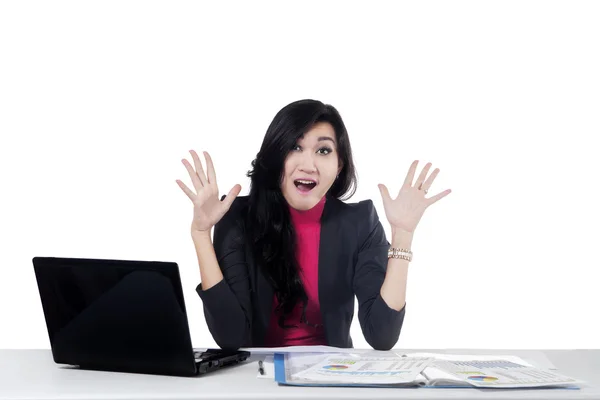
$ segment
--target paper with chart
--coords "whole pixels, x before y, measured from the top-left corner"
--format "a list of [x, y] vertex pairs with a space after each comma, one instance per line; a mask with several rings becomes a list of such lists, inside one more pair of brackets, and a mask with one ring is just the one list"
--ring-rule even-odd
[[495, 360], [481, 361], [473, 360], [469, 361], [459, 360], [436, 360], [432, 365], [432, 367], [443, 371], [452, 376], [456, 379], [477, 387], [514, 388], [575, 385], [583, 382], [578, 380], [558, 374], [552, 371], [541, 369], [504, 360]]
[[[303, 362], [302, 368], [293, 367], [290, 371], [290, 378], [295, 381], [320, 383], [375, 385], [424, 384], [421, 373], [433, 360], [433, 358], [420, 358], [416, 357], [406, 358], [398, 357], [397, 355], [381, 356], [360, 354], [356, 355], [348, 354], [324, 355], [300, 358]], [[288, 355], [288, 360], [299, 357]]]

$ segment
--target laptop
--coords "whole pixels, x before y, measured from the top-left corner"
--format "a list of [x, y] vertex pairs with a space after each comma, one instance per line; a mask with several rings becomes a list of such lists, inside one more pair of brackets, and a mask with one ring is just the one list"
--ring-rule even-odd
[[180, 376], [197, 376], [245, 361], [250, 355], [248, 351], [213, 349], [195, 351], [192, 345], [178, 265], [174, 262], [47, 257], [34, 257], [32, 260], [54, 361], [58, 364], [77, 366], [82, 369]]

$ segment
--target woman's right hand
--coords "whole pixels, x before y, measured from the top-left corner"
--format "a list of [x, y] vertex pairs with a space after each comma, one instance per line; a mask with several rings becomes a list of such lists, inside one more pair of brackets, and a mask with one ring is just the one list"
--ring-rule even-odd
[[233, 187], [222, 202], [219, 198], [219, 192], [214, 168], [211, 157], [207, 152], [203, 152], [206, 160], [207, 174], [206, 176], [198, 155], [194, 150], [190, 150], [195, 166], [195, 170], [187, 160], [183, 158], [182, 162], [188, 171], [195, 189], [196, 193], [188, 188], [182, 181], [176, 180], [178, 185], [193, 203], [193, 219], [191, 227], [191, 232], [209, 233], [212, 228], [226, 213], [241, 190], [241, 185], [237, 184]]

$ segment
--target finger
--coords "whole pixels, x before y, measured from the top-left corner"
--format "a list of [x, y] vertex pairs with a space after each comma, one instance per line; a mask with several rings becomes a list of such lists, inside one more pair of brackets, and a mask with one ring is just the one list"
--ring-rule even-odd
[[196, 196], [195, 193], [188, 188], [182, 181], [178, 180], [176, 180], [176, 182], [178, 185], [188, 197], [193, 202]]
[[440, 170], [438, 169], [440, 168], [436, 168], [422, 185], [422, 189], [425, 190], [429, 190]]
[[422, 190], [422, 185], [429, 170], [432, 165], [431, 163], [427, 163], [419, 175], [415, 183], [415, 187], [420, 190]]
[[200, 192], [201, 189], [202, 191], [203, 186], [196, 172], [191, 165], [186, 159], [182, 159], [182, 162], [186, 168], [188, 172], [193, 184], [196, 191], [196, 192]]
[[379, 184], [378, 187], [380, 191], [383, 201], [386, 202], [390, 197], [389, 192], [387, 188], [384, 184]]
[[216, 182], [216, 175], [213, 162], [211, 157], [208, 152], [203, 152], [204, 155], [206, 160], [207, 172], [208, 178], [208, 182], [211, 183], [215, 184]]
[[406, 187], [411, 187], [414, 177], [417, 165], [418, 165], [418, 160], [415, 160], [410, 166], [406, 177], [403, 186]]
[[193, 150], [190, 150], [195, 166], [196, 170], [196, 174], [198, 175], [199, 179], [203, 186], [207, 184], [207, 179], [199, 157], [197, 153]]
[[428, 204], [430, 205], [435, 203], [445, 197], [449, 194], [451, 193], [451, 189], [448, 189], [428, 199]]
[[236, 197], [238, 196], [241, 190], [241, 185], [237, 184], [233, 186], [233, 187], [222, 201], [228, 211]]

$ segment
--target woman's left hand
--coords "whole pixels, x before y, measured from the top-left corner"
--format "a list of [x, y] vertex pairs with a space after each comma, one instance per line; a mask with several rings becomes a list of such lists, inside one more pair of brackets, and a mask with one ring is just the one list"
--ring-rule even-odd
[[450, 188], [429, 198], [425, 197], [434, 180], [440, 171], [437, 167], [427, 178], [428, 173], [432, 163], [427, 163], [419, 175], [413, 186], [413, 181], [419, 160], [415, 160], [410, 167], [404, 182], [399, 192], [398, 196], [394, 199], [390, 197], [387, 187], [383, 184], [378, 184], [382, 197], [386, 216], [392, 228], [399, 229], [410, 233], [414, 232], [422, 216], [427, 208], [444, 197], [451, 193]]

